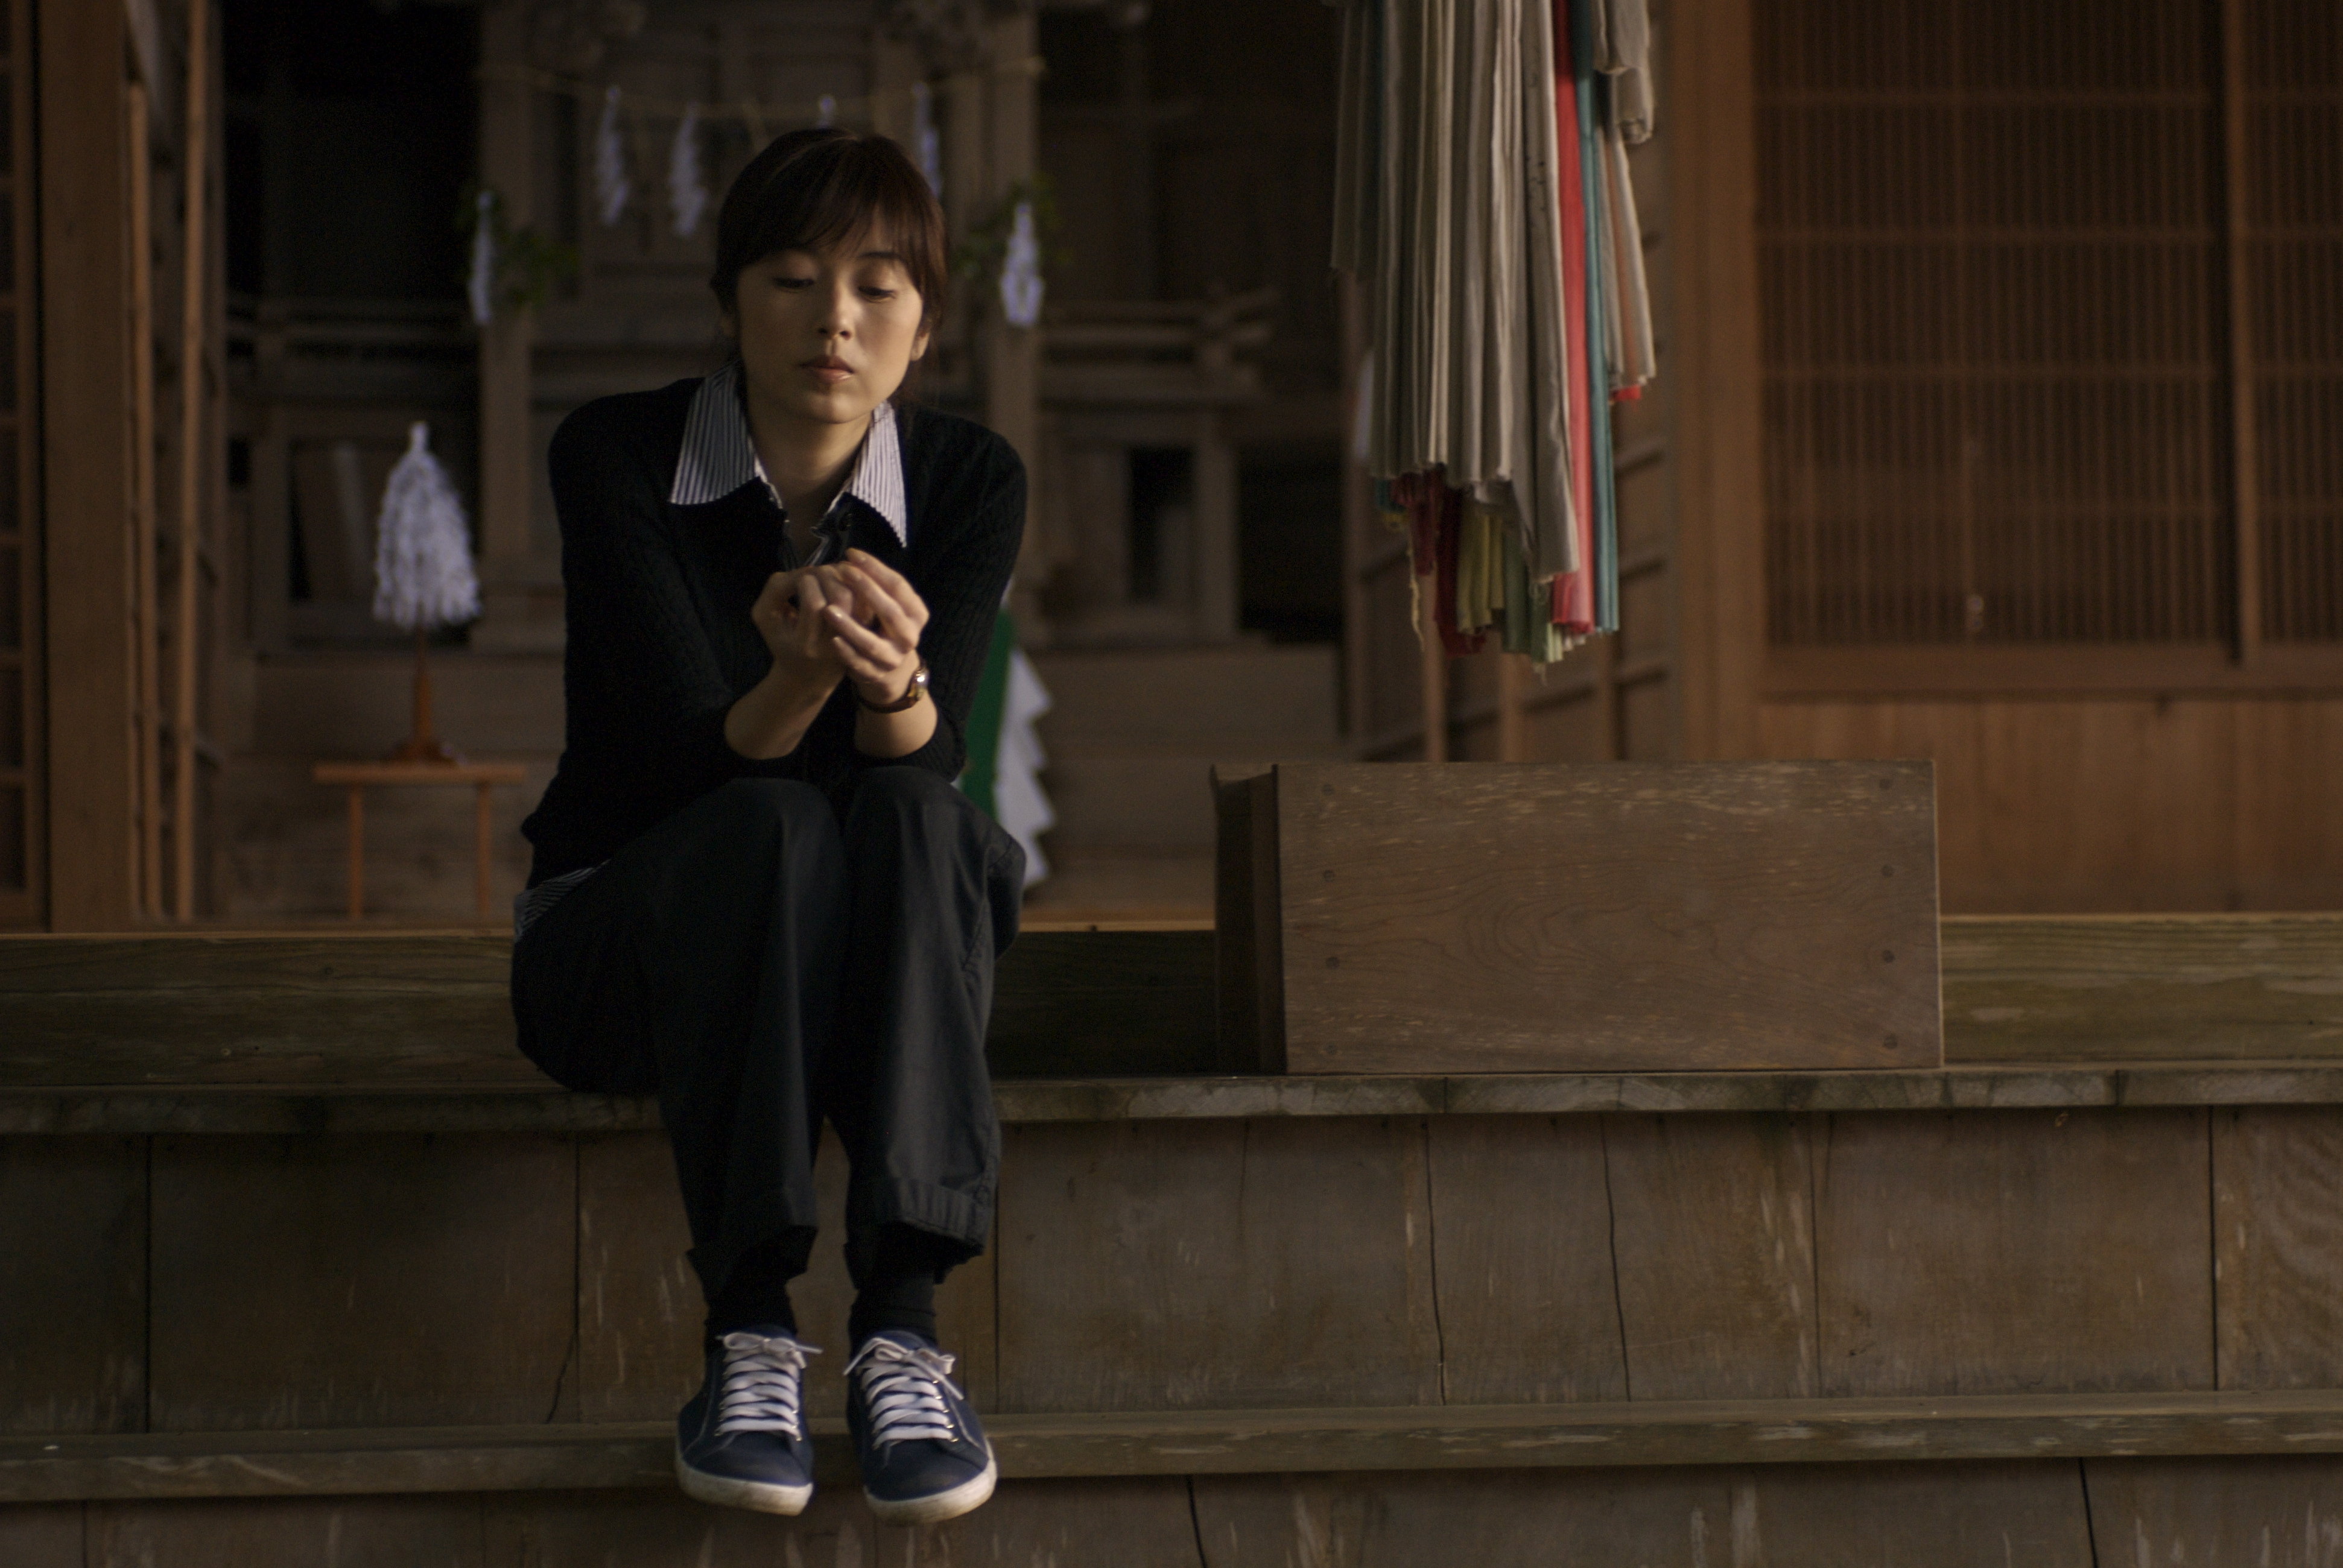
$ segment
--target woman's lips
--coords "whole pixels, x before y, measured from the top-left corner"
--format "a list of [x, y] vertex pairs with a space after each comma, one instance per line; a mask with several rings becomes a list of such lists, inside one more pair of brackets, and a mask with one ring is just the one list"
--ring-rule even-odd
[[802, 366], [817, 382], [825, 387], [835, 386], [853, 374], [850, 367], [840, 360], [827, 358], [806, 362]]

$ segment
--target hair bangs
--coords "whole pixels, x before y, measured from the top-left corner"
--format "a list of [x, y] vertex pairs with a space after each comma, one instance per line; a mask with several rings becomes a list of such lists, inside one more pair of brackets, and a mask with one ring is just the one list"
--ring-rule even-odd
[[709, 283], [724, 309], [732, 310], [740, 272], [760, 260], [789, 249], [825, 252], [848, 245], [859, 246], [880, 233], [921, 299], [923, 319], [932, 324], [943, 308], [949, 276], [943, 213], [924, 176], [896, 142], [881, 136], [854, 136], [833, 127], [792, 132], [777, 138], [745, 166], [728, 190], [718, 223], [716, 267]]

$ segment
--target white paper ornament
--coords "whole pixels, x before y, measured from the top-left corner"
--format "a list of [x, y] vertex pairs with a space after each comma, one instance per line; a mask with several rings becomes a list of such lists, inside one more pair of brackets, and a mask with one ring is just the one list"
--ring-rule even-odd
[[688, 105], [673, 141], [669, 171], [669, 196], [676, 236], [687, 238], [694, 234], [710, 199], [701, 163], [699, 110], [695, 103]]
[[389, 475], [377, 523], [374, 618], [410, 631], [459, 624], [477, 618], [480, 612], [478, 586], [472, 561], [464, 508], [441, 466], [428, 450], [428, 427], [420, 421], [411, 425], [409, 447]]
[[1006, 317], [1012, 326], [1030, 328], [1039, 322], [1044, 292], [1031, 202], [1022, 200], [1016, 205], [1000, 284], [1001, 296]]
[[993, 795], [996, 821], [1026, 850], [1025, 884], [1030, 887], [1051, 874], [1041, 846], [1040, 837], [1055, 824], [1054, 811], [1038, 777], [1048, 761], [1036, 729], [1036, 720], [1051, 708], [1051, 699], [1022, 648], [1012, 648], [1004, 702], [1001, 733], [997, 747]]
[[835, 124], [836, 100], [831, 95], [823, 95], [819, 98], [817, 128], [830, 128]]
[[494, 282], [497, 257], [493, 224], [495, 194], [483, 189], [477, 196], [476, 216], [467, 289], [471, 317], [476, 325], [484, 327], [491, 324], [494, 312]]
[[943, 196], [943, 176], [940, 133], [934, 122], [931, 88], [927, 82], [918, 82], [912, 87], [914, 144], [918, 165], [939, 201]]
[[604, 226], [615, 226], [621, 218], [631, 195], [619, 130], [621, 91], [615, 84], [607, 88], [596, 140], [594, 179], [598, 219]]

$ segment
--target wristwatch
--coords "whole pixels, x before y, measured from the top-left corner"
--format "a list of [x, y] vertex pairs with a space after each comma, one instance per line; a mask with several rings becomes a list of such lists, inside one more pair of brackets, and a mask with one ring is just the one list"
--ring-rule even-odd
[[930, 679], [929, 669], [923, 658], [914, 672], [903, 695], [892, 702], [885, 704], [875, 704], [865, 699], [858, 686], [855, 690], [856, 700], [865, 709], [873, 713], [889, 714], [905, 711], [917, 704], [926, 693]]

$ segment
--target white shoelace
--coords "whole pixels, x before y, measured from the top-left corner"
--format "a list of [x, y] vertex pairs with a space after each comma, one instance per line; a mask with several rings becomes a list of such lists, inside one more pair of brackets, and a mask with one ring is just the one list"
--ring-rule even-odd
[[956, 1357], [927, 1348], [908, 1348], [883, 1336], [871, 1338], [846, 1368], [848, 1376], [860, 1375], [871, 1419], [870, 1439], [879, 1445], [926, 1439], [950, 1441], [957, 1435], [941, 1389], [949, 1388], [957, 1396], [961, 1392], [949, 1380]]
[[716, 1430], [717, 1434], [755, 1431], [779, 1432], [792, 1439], [802, 1439], [801, 1405], [802, 1377], [809, 1357], [821, 1352], [785, 1334], [769, 1337], [748, 1332], [731, 1332], [723, 1336], [724, 1365]]

